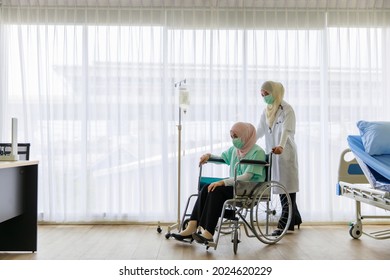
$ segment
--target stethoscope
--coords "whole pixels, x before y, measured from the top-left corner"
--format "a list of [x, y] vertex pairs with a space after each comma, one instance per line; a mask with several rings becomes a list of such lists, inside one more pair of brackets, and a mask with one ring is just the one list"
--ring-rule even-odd
[[[281, 110], [281, 114], [283, 114], [283, 116], [281, 119], [279, 115], [278, 117], [278, 120], [275, 122], [273, 126], [280, 124], [284, 121], [285, 117], [285, 113], [284, 109], [282, 105], [279, 105], [279, 107]], [[272, 134], [272, 129], [271, 127], [267, 128], [269, 129], [269, 133]]]

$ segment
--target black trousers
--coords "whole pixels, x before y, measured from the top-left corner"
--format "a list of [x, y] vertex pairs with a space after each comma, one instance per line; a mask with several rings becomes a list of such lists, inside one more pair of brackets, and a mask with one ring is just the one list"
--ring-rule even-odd
[[201, 226], [212, 234], [214, 234], [223, 206], [224, 202], [228, 199], [233, 198], [233, 186], [222, 186], [215, 188], [213, 192], [208, 192], [208, 184], [202, 188], [194, 206], [190, 219], [198, 221], [198, 226]]
[[[294, 230], [294, 226], [302, 223], [301, 215], [300, 215], [296, 202], [296, 193], [291, 193], [288, 195], [290, 195], [292, 206], [292, 212], [291, 221], [288, 230]], [[279, 195], [282, 206], [282, 214], [279, 221], [278, 226], [278, 228], [283, 229], [285, 228], [286, 223], [288, 219], [288, 213], [289, 207], [288, 209], [287, 199], [285, 194], [281, 194]]]

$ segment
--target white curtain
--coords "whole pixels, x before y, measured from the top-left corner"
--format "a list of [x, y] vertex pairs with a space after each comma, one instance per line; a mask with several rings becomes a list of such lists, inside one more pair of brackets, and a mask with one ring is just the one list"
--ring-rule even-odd
[[[1, 142], [9, 142], [11, 117], [19, 119], [19, 142], [31, 142], [31, 158], [39, 161], [39, 220], [50, 222], [97, 222], [101, 221], [174, 222], [177, 216], [179, 106], [176, 82], [185, 79], [190, 95], [191, 104], [186, 114], [181, 113], [181, 211], [188, 196], [197, 191], [198, 159], [205, 152], [219, 153], [230, 146], [229, 128], [235, 121], [247, 121], [256, 125], [264, 106], [260, 96], [260, 84], [269, 79], [281, 81], [286, 89], [285, 99], [294, 106], [297, 117], [296, 139], [299, 152], [300, 188], [297, 200], [304, 222], [350, 221], [354, 216], [354, 201], [336, 195], [337, 172], [340, 153], [347, 147], [346, 136], [357, 133], [356, 122], [360, 120], [389, 120], [390, 39], [388, 10], [219, 9], [140, 8], [136, 9], [53, 7], [2, 7], [0, 14], [0, 68]], [[226, 170], [210, 167], [210, 176], [221, 176]], [[373, 214], [381, 211], [367, 207], [366, 211]]]

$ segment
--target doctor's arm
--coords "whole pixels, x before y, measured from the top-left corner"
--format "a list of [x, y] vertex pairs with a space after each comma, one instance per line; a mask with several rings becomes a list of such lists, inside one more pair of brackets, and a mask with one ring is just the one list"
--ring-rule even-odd
[[262, 138], [265, 134], [266, 129], [267, 129], [265, 113], [263, 112], [262, 114], [256, 130], [256, 139]]
[[273, 148], [272, 152], [276, 154], [282, 154], [285, 146], [287, 142], [289, 136], [293, 133], [295, 126], [295, 115], [293, 111], [289, 110], [285, 112], [285, 118], [283, 123], [282, 124], [283, 127], [279, 145]]

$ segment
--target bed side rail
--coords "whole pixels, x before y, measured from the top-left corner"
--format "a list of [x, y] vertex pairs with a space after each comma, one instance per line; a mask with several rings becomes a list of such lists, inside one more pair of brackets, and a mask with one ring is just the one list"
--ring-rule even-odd
[[[341, 195], [340, 184], [339, 185], [339, 181], [346, 182], [353, 184], [369, 184], [368, 180], [367, 179], [359, 165], [351, 150], [349, 149], [345, 149], [342, 153], [340, 157], [338, 173], [338, 182], [336, 187], [337, 191], [337, 195]], [[350, 160], [347, 159], [348, 156], [352, 156], [354, 157]]]
[[[367, 184], [369, 183], [358, 163], [351, 150], [349, 149], [345, 149], [342, 153], [340, 157], [339, 167], [338, 174], [338, 180], [341, 181], [358, 184]], [[353, 158], [354, 159], [349, 160], [348, 161], [347, 156], [351, 156], [352, 154]]]

